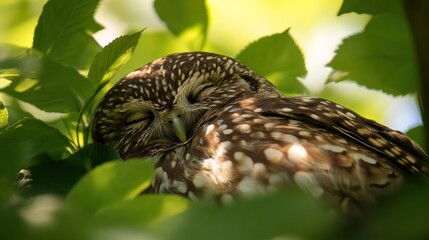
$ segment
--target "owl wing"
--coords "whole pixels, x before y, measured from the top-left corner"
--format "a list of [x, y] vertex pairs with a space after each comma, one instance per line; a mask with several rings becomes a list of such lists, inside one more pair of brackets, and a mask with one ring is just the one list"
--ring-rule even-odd
[[377, 197], [390, 193], [403, 183], [402, 171], [427, 177], [427, 157], [420, 148], [404, 135], [367, 119], [341, 106], [323, 99], [311, 98], [270, 98], [256, 97], [242, 100], [210, 113], [206, 123], [199, 127], [184, 151], [186, 155], [184, 163], [188, 178], [189, 185], [196, 195], [200, 193], [214, 195], [222, 199], [237, 195], [246, 196], [255, 192], [265, 191], [287, 185], [292, 182], [307, 190], [316, 197], [322, 196], [341, 206], [347, 212], [359, 211], [375, 202]]
[[[390, 160], [392, 165], [405, 173], [410, 173], [414, 175], [419, 175], [428, 180], [429, 180], [428, 168], [429, 158], [427, 154], [413, 141], [402, 133], [382, 125], [372, 120], [367, 119], [348, 109], [340, 105], [324, 99], [308, 97], [301, 97], [297, 98], [279, 98], [268, 101], [260, 100], [256, 101], [252, 108], [259, 108], [264, 109], [261, 115], [273, 115], [282, 116], [299, 121], [305, 122], [312, 125], [321, 127], [348, 139], [352, 140], [358, 143], [363, 147], [367, 148]], [[272, 106], [279, 106], [273, 108]]]

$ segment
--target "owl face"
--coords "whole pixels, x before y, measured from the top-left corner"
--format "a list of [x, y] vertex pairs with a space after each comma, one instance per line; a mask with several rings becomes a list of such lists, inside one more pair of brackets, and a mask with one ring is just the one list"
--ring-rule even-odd
[[93, 132], [94, 141], [104, 143], [117, 149], [123, 158], [152, 156], [163, 151], [167, 148], [173, 148], [191, 138], [196, 129], [211, 117], [216, 116], [216, 112], [227, 105], [242, 99], [260, 94], [276, 97], [281, 95], [276, 88], [265, 79], [235, 60], [211, 53], [193, 52], [189, 53], [171, 55], [154, 61], [124, 77], [107, 93], [98, 108], [94, 119]]

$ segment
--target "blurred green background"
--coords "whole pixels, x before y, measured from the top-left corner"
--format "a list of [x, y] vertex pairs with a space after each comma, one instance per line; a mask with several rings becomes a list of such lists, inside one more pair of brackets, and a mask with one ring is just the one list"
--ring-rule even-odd
[[[350, 13], [338, 15], [342, 0], [305, 0], [301, 1], [287, 0], [237, 0], [233, 1], [223, 0], [206, 1], [209, 18], [206, 44], [201, 48], [196, 44], [192, 45], [187, 37], [177, 38], [171, 33], [157, 15], [153, 6], [153, 1], [145, 0], [103, 0], [95, 15], [96, 20], [106, 28], [94, 34], [95, 39], [103, 46], [122, 34], [145, 29], [139, 44], [131, 60], [116, 75], [116, 79], [154, 59], [175, 52], [195, 50], [211, 51], [230, 56], [234, 56], [250, 43], [264, 36], [282, 32], [289, 28], [291, 34], [305, 55], [305, 61], [308, 73], [300, 79], [309, 91], [301, 94], [316, 96], [321, 96], [338, 102], [369, 118], [379, 121], [393, 128], [403, 131], [422, 123], [413, 96], [392, 97], [379, 91], [369, 90], [352, 82], [343, 82], [324, 85], [331, 71], [326, 65], [333, 58], [335, 51], [343, 38], [362, 31], [369, 20], [370, 15]], [[46, 0], [3, 0], [0, 4], [0, 42], [10, 43], [31, 48], [34, 28]], [[57, 115], [48, 115], [39, 112], [35, 114], [43, 119], [59, 118]], [[3, 102], [8, 102], [8, 97], [0, 95]], [[31, 106], [25, 106], [35, 112]], [[3, 79], [0, 84], [6, 84]]]

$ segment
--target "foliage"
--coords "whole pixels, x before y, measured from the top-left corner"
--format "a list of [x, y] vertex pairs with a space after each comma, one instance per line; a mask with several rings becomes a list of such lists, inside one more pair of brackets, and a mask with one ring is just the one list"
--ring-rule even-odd
[[242, 62], [263, 76], [267, 77], [272, 82], [280, 89], [288, 91], [285, 93], [301, 93], [305, 92], [305, 88], [301, 82], [297, 81], [297, 77], [306, 75], [306, 70], [302, 53], [290, 35], [288, 30], [285, 32], [264, 37], [252, 43], [244, 49], [237, 55], [236, 59]]
[[[351, 78], [360, 84], [375, 89], [379, 89], [394, 95], [403, 95], [415, 92], [417, 91], [418, 77], [416, 58], [412, 42], [412, 37], [402, 10], [399, 5], [400, 1], [392, 1], [391, 3], [382, 5], [391, 7], [393, 10], [389, 9], [382, 13], [374, 16], [367, 25], [365, 31], [346, 39], [334, 58], [328, 65], [339, 71], [346, 71], [347, 73], [343, 77]], [[379, 12], [381, 7], [379, 3], [379, 7], [375, 6], [373, 12]], [[339, 12], [346, 13], [346, 9]]]
[[[131, 238], [178, 239], [333, 239], [377, 239], [381, 236], [391, 239], [422, 239], [429, 236], [427, 228], [429, 223], [429, 198], [426, 186], [405, 188], [403, 193], [387, 201], [385, 205], [365, 218], [357, 220], [351, 225], [339, 214], [330, 214], [326, 205], [312, 200], [300, 191], [292, 188], [269, 195], [240, 200], [228, 206], [215, 206], [207, 203], [191, 202], [179, 196], [139, 195], [149, 184], [153, 175], [153, 163], [151, 159], [122, 161], [114, 149], [90, 142], [90, 125], [95, 105], [110, 81], [131, 56], [139, 42], [142, 31], [119, 37], [102, 49], [92, 35], [102, 28], [93, 18], [99, 0], [49, 0], [45, 5], [34, 32], [33, 44], [30, 49], [2, 43], [0, 58], [0, 81], [10, 81], [1, 91], [14, 99], [29, 103], [44, 111], [58, 113], [60, 117], [53, 121], [41, 121], [16, 104], [6, 105], [0, 102], [0, 215], [0, 239], [127, 239]], [[418, 78], [411, 35], [399, 1], [369, 1], [345, 0], [338, 14], [353, 12], [374, 15], [363, 32], [345, 39], [334, 58], [328, 65], [335, 70], [328, 81], [353, 80], [359, 84], [394, 95], [412, 94], [418, 90]], [[254, 41], [235, 57], [268, 78], [286, 94], [306, 93], [306, 89], [298, 78], [306, 75], [305, 58], [290, 32], [286, 30]], [[157, 54], [171, 51], [205, 49], [210, 20], [205, 0], [156, 0], [154, 4], [157, 14], [176, 38], [173, 43], [166, 32], [143, 34], [141, 44], [162, 40]], [[420, 142], [424, 141], [419, 126], [409, 133]], [[158, 46], [149, 46], [147, 52], [149, 57]], [[181, 17], [172, 17], [176, 11], [182, 11]]]

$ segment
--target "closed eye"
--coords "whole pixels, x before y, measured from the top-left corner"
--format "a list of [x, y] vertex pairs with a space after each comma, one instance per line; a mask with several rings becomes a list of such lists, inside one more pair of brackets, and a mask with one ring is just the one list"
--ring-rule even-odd
[[192, 94], [192, 93], [189, 95], [187, 99], [188, 99], [189, 103], [193, 104], [196, 103], [198, 98], [203, 92], [213, 86], [211, 85], [213, 84], [207, 84], [199, 90], [196, 94]]
[[139, 122], [144, 121], [149, 119], [145, 118], [140, 118], [142, 119], [127, 120], [126, 123], [128, 125], [132, 125]]
[[142, 113], [143, 112], [138, 112], [136, 113], [130, 114], [130, 115], [126, 117], [125, 121], [126, 125], [132, 125], [140, 122], [147, 121], [153, 121], [151, 120], [155, 117], [154, 116], [152, 112], [148, 112]]

